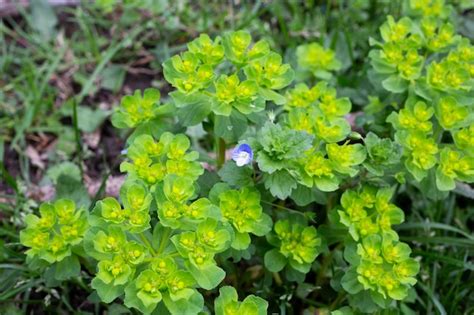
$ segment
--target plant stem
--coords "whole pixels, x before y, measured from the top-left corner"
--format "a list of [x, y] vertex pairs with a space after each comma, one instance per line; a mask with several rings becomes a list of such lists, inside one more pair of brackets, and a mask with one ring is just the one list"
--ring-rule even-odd
[[324, 283], [325, 274], [327, 269], [332, 261], [333, 257], [335, 251], [339, 249], [343, 246], [343, 243], [339, 243], [335, 248], [326, 255], [324, 257], [319, 271], [316, 278], [316, 286], [319, 287]]
[[161, 254], [163, 252], [167, 245], [169, 240], [170, 235], [172, 230], [170, 228], [166, 227], [164, 227], [162, 237], [161, 235], [160, 245], [158, 249], [157, 254]]
[[217, 143], [217, 165], [217, 169], [220, 169], [225, 162], [226, 144], [223, 138], [218, 138]]
[[280, 204], [277, 204], [263, 200], [261, 200], [262, 203], [273, 206], [280, 209], [286, 210], [292, 212], [301, 213], [299, 214], [304, 215], [299, 211], [295, 210], [284, 206]]
[[152, 255], [156, 255], [155, 249], [154, 251], [152, 244], [151, 244], [148, 239], [143, 232], [139, 234], [140, 239], [142, 240], [149, 249], [151, 251]]
[[277, 285], [280, 286], [283, 284], [282, 280], [278, 272], [273, 272], [273, 277]]
[[345, 293], [341, 292], [339, 292], [337, 297], [336, 298], [331, 304], [329, 308], [331, 310], [333, 310], [337, 308], [338, 305], [339, 307], [340, 302], [341, 302], [345, 299], [346, 295]]

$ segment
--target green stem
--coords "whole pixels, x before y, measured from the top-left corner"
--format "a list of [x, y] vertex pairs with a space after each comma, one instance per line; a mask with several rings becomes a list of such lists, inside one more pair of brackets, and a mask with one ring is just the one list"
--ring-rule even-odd
[[217, 169], [220, 169], [223, 165], [225, 162], [226, 144], [223, 138], [219, 138], [217, 142]]
[[284, 283], [283, 282], [278, 272], [273, 272], [273, 277], [277, 285], [280, 286]]
[[333, 310], [337, 308], [338, 305], [339, 307], [340, 302], [341, 302], [345, 299], [346, 295], [344, 292], [339, 292], [337, 297], [336, 298], [331, 304], [329, 308], [331, 310]]
[[339, 243], [330, 253], [325, 256], [324, 257], [319, 271], [316, 278], [316, 286], [319, 287], [324, 283], [325, 274], [327, 269], [332, 261], [333, 256], [335, 251], [343, 247], [343, 243]]
[[149, 249], [152, 254], [153, 255], [154, 255], [155, 257], [156, 253], [152, 245], [149, 241], [145, 234], [143, 232], [139, 234], [139, 236], [142, 241]]
[[171, 234], [172, 230], [170, 228], [166, 227], [163, 230], [163, 234], [162, 234], [159, 247], [157, 253], [160, 254], [162, 253], [168, 244], [169, 238]]
[[280, 209], [286, 210], [292, 212], [300, 213], [301, 215], [301, 212], [294, 209], [289, 208], [279, 204], [277, 204], [263, 200], [261, 200], [262, 203], [273, 206]]

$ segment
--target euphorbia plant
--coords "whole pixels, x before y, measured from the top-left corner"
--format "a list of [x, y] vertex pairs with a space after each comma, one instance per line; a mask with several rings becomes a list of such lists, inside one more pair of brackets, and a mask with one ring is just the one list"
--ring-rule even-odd
[[[189, 44], [186, 51], [163, 62], [164, 76], [174, 89], [165, 104], [160, 104], [160, 93], [153, 88], [124, 97], [111, 119], [117, 128], [134, 128], [127, 142], [126, 159], [119, 168], [128, 175], [117, 199], [110, 197], [98, 201], [92, 211], [76, 210], [73, 201], [62, 200], [40, 206], [41, 218], [29, 215], [21, 238], [33, 267], [54, 268], [58, 280], [74, 276], [78, 271], [79, 260], [91, 266], [95, 275], [91, 285], [106, 304], [120, 298], [126, 306], [147, 313], [197, 314], [202, 311], [211, 311], [212, 303], [204, 303], [205, 298], [215, 297], [214, 310], [216, 314], [264, 314], [270, 306], [263, 298], [269, 292], [255, 287], [240, 303], [236, 289], [222, 284], [239, 284], [235, 264], [254, 266], [253, 279], [266, 284], [288, 282], [303, 283], [308, 274], [316, 272], [318, 285], [327, 275], [327, 267], [334, 255], [336, 269], [343, 270], [344, 276], [332, 278], [331, 285], [335, 291], [348, 293], [350, 306], [362, 313], [395, 306], [410, 295], [419, 269], [419, 262], [412, 257], [409, 245], [401, 242], [393, 226], [404, 222], [404, 211], [391, 202], [398, 185], [417, 184], [426, 178], [435, 178], [435, 186], [444, 191], [454, 189], [456, 179], [469, 182], [474, 180], [472, 106], [469, 96], [472, 84], [472, 46], [455, 35], [452, 26], [437, 15], [429, 15], [415, 22], [406, 17], [398, 21], [390, 17], [380, 30], [383, 42], [371, 41], [376, 48], [370, 54], [374, 70], [378, 73], [384, 88], [393, 93], [405, 93], [404, 107], [387, 118], [394, 131], [394, 140], [372, 132], [365, 134], [355, 132], [346, 117], [352, 106], [349, 98], [341, 96], [326, 80], [311, 84], [299, 82], [286, 90], [296, 74], [264, 40], [254, 42], [246, 31], [232, 32], [213, 39], [203, 34]], [[330, 80], [330, 72], [341, 67], [334, 53], [315, 42], [297, 48], [298, 71]], [[313, 214], [317, 203], [327, 205], [327, 222]], [[226, 160], [226, 151], [233, 148], [232, 159]], [[205, 132], [196, 135], [194, 126], [202, 127]], [[429, 12], [413, 4], [415, 12]], [[453, 141], [445, 140], [444, 131], [450, 134]], [[439, 61], [425, 57], [435, 53]]]

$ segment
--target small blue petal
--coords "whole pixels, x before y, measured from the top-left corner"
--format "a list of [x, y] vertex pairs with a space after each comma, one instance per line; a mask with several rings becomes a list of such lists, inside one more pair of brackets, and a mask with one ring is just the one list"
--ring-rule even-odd
[[236, 162], [237, 166], [243, 166], [251, 163], [253, 158], [253, 152], [251, 148], [248, 144], [243, 143], [236, 147], [233, 151], [232, 155], [232, 159]]

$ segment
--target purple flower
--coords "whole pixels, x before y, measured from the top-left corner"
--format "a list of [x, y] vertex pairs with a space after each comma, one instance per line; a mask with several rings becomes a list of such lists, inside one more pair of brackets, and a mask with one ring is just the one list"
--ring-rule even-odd
[[232, 153], [232, 158], [236, 163], [236, 165], [240, 167], [251, 163], [253, 158], [253, 152], [251, 148], [248, 144], [243, 143], [239, 145], [235, 148], [234, 149]]

